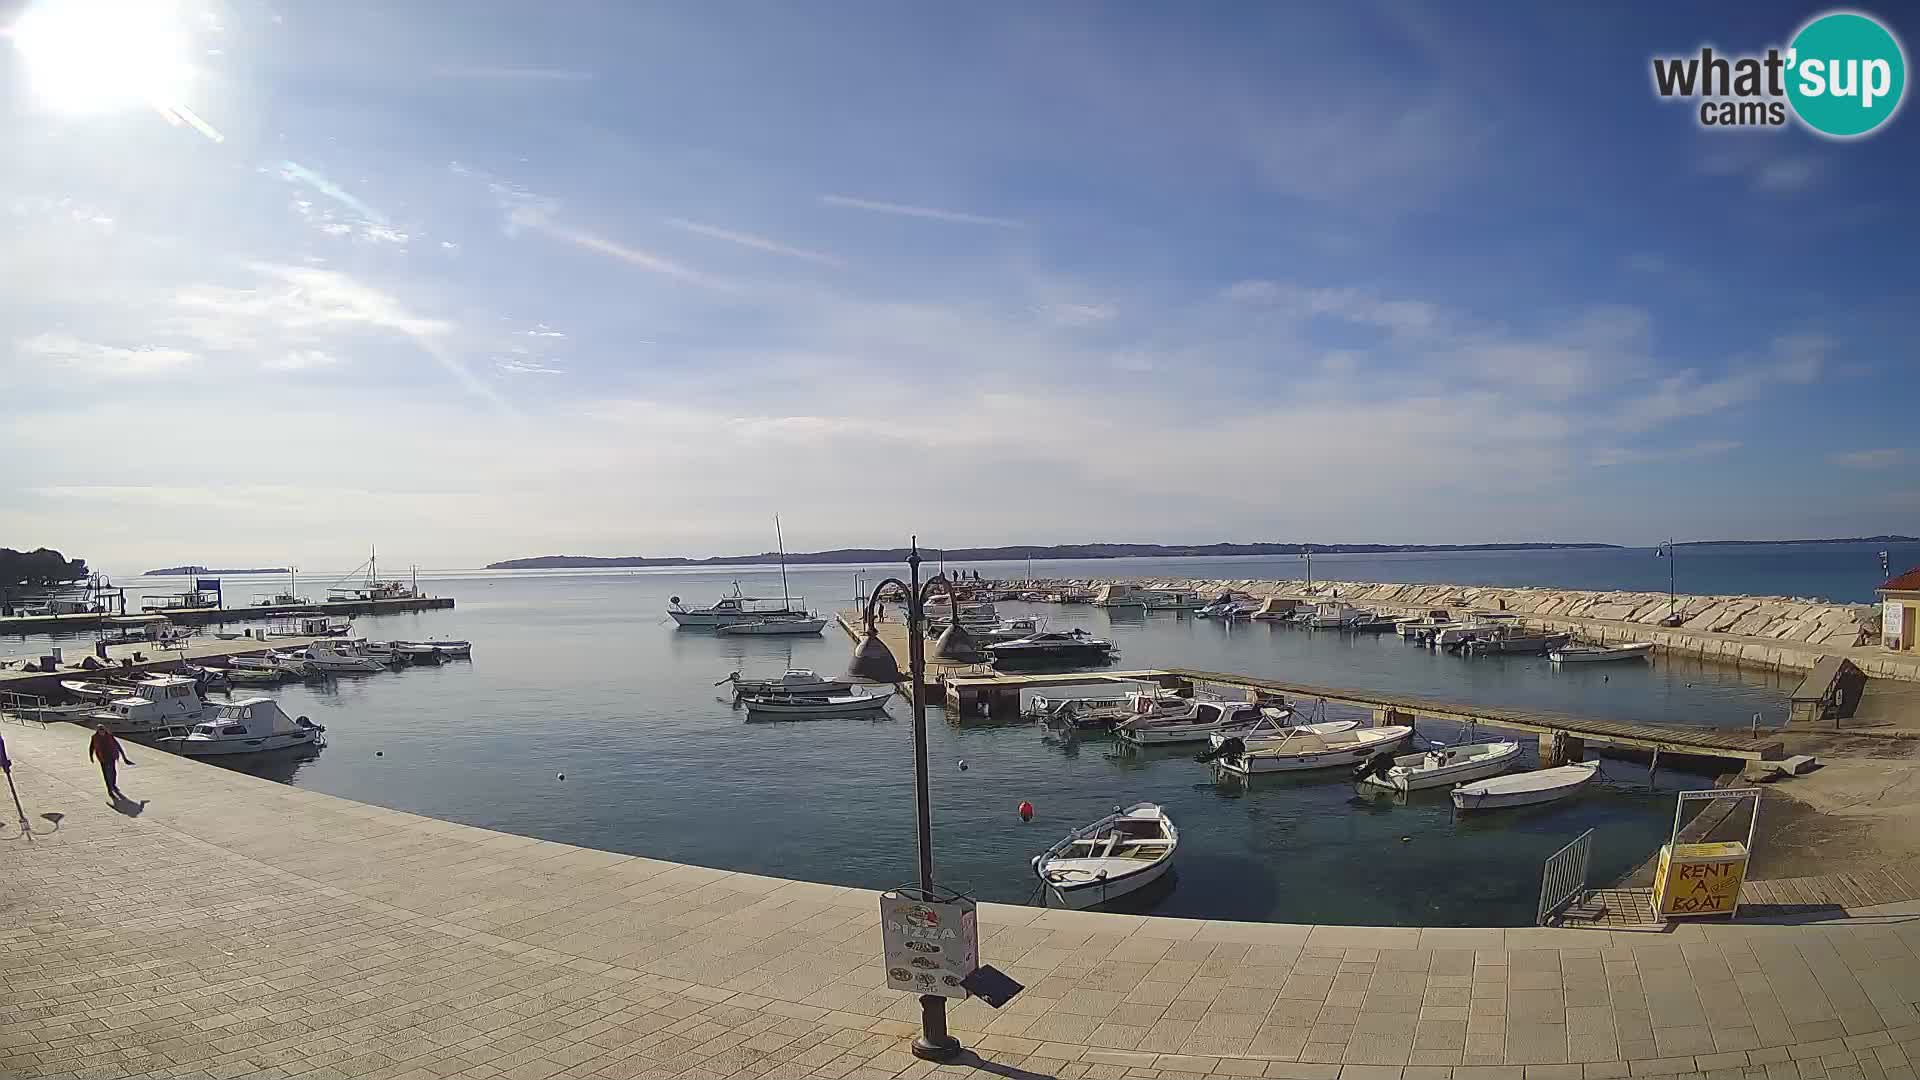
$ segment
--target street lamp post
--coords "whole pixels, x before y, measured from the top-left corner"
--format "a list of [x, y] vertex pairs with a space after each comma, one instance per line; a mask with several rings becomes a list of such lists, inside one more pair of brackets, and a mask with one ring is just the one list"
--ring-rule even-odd
[[[865, 637], [856, 647], [846, 671], [853, 678], [896, 684], [903, 677], [890, 650], [880, 641], [875, 624], [875, 608], [890, 585], [903, 590], [907, 604], [908, 678], [912, 705], [919, 891], [922, 902], [933, 902], [934, 878], [924, 688], [925, 662], [925, 602], [936, 584], [946, 587], [953, 618], [934, 649], [937, 658], [960, 661], [978, 661], [979, 653], [960, 623], [953, 587], [942, 573], [922, 583], [919, 576], [921, 561], [915, 537], [907, 561], [910, 570], [908, 583], [891, 577], [876, 584], [864, 607]], [[938, 1062], [951, 1061], [961, 1053], [962, 1045], [947, 1032], [944, 997], [921, 994], [922, 1034], [911, 1045], [915, 1057]]]

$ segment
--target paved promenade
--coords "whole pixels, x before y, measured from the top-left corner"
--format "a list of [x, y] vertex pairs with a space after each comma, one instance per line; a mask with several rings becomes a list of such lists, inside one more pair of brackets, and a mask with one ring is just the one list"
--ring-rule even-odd
[[983, 956], [1030, 987], [999, 1013], [971, 1001], [953, 1009], [953, 1026], [975, 1055], [939, 1069], [908, 1055], [916, 1000], [882, 989], [874, 893], [661, 862], [480, 830], [302, 791], [135, 747], [121, 780], [131, 803], [109, 808], [77, 727], [4, 728], [33, 836], [0, 830], [0, 1077], [443, 1077], [768, 1078], [1269, 1076], [1296, 1080], [1578, 1080], [1671, 1075], [1717, 1080], [1914, 1080], [1920, 1042], [1920, 905], [1870, 910], [1826, 924], [1689, 926], [1665, 935], [1585, 931], [1380, 928], [1205, 922], [983, 905]]

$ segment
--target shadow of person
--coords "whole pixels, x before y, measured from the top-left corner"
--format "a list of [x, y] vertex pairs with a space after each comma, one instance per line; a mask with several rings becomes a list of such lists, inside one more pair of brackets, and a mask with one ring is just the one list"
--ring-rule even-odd
[[974, 1051], [968, 1050], [947, 1064], [951, 1068], [963, 1067], [1012, 1080], [1058, 1080], [1055, 1074], [1037, 1072], [988, 1060], [981, 1057]]
[[148, 800], [132, 801], [123, 795], [116, 795], [110, 805], [115, 811], [129, 817], [137, 817], [145, 810]]

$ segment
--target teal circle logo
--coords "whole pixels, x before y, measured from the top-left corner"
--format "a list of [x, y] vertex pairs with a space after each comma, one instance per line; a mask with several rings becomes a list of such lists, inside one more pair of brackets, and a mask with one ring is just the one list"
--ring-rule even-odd
[[1872, 132], [1892, 117], [1903, 99], [1905, 86], [1905, 56], [1899, 42], [1887, 28], [1873, 18], [1853, 12], [1835, 12], [1818, 17], [1802, 28], [1791, 42], [1788, 53], [1787, 95], [1797, 116], [1812, 129], [1830, 137], [1851, 138]]

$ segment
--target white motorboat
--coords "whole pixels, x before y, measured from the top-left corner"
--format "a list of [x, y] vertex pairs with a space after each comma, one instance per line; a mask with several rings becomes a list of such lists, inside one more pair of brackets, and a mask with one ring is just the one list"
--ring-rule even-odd
[[1316, 629], [1339, 629], [1345, 627], [1360, 615], [1359, 611], [1346, 604], [1337, 602], [1318, 604], [1307, 622], [1310, 627]]
[[985, 649], [995, 666], [1008, 667], [1026, 664], [1105, 663], [1111, 658], [1112, 646], [1110, 642], [1093, 637], [1083, 630], [1077, 628], [1069, 632], [1042, 632], [1009, 641], [987, 645]]
[[1497, 636], [1504, 636], [1519, 625], [1512, 614], [1493, 612], [1476, 612], [1463, 622], [1437, 628], [1431, 638], [1431, 645], [1445, 649], [1459, 649], [1476, 640]]
[[1280, 743], [1258, 750], [1249, 750], [1226, 743], [1218, 760], [1221, 769], [1243, 775], [1308, 770], [1356, 765], [1377, 753], [1401, 747], [1412, 737], [1413, 729], [1409, 724], [1359, 728], [1322, 734], [1298, 731]]
[[302, 677], [315, 674], [317, 669], [302, 657], [271, 650], [263, 654], [233, 656], [228, 658], [230, 677], [233, 670], [248, 670], [273, 672], [283, 675]]
[[298, 747], [325, 745], [323, 726], [312, 723], [306, 717], [290, 718], [272, 698], [256, 697], [229, 703], [220, 707], [218, 716], [194, 726], [187, 735], [161, 738], [155, 743], [163, 749], [185, 756], [204, 757], [268, 752]]
[[[1481, 779], [1501, 773], [1514, 764], [1521, 751], [1521, 744], [1511, 739], [1486, 743], [1449, 746], [1418, 753], [1395, 756], [1382, 770], [1365, 772], [1359, 779], [1363, 783], [1404, 792], [1426, 789]], [[1370, 762], [1360, 766], [1364, 771]]]
[[1161, 806], [1144, 802], [1120, 810], [1071, 833], [1031, 861], [1034, 873], [1042, 884], [1045, 902], [1072, 909], [1086, 909], [1131, 893], [1164, 876], [1178, 847], [1178, 830]]
[[313, 643], [306, 651], [305, 659], [311, 666], [325, 673], [367, 673], [385, 671], [387, 666], [367, 654], [367, 644], [364, 639], [337, 639]]
[[120, 682], [97, 682], [82, 680], [62, 680], [59, 685], [69, 694], [84, 699], [104, 701], [117, 697], [128, 695], [131, 691], [131, 684]]
[[440, 658], [466, 658], [471, 656], [472, 646], [470, 641], [455, 639], [434, 639], [427, 641], [397, 641], [393, 643], [411, 662], [434, 662]]
[[1148, 605], [1148, 598], [1145, 591], [1130, 586], [1109, 584], [1100, 586], [1091, 602], [1094, 606], [1108, 608], [1138, 608], [1144, 610]]
[[1265, 600], [1253, 611], [1251, 618], [1258, 621], [1288, 621], [1292, 619], [1299, 605], [1296, 601], [1270, 597]]
[[838, 695], [847, 693], [852, 687], [851, 680], [824, 678], [811, 669], [788, 669], [780, 677], [743, 679], [736, 670], [715, 685], [730, 684], [737, 695], [783, 694], [788, 695]]
[[1251, 728], [1261, 720], [1261, 705], [1250, 702], [1208, 701], [1188, 701], [1175, 711], [1151, 710], [1114, 726], [1114, 731], [1119, 738], [1139, 746], [1169, 745], [1185, 743], [1206, 742], [1214, 734], [1230, 728]]
[[668, 613], [679, 627], [710, 628], [751, 620], [778, 617], [803, 618], [808, 614], [800, 597], [753, 597], [743, 594], [737, 581], [733, 592], [709, 607], [689, 609], [683, 607], [679, 596], [670, 597], [671, 606]]
[[1398, 619], [1394, 616], [1376, 613], [1362, 610], [1344, 628], [1350, 632], [1359, 633], [1383, 633], [1397, 630]]
[[795, 717], [828, 717], [862, 715], [881, 712], [894, 693], [889, 690], [880, 694], [864, 693], [832, 694], [782, 694], [772, 693], [746, 696], [742, 699], [750, 717], [756, 715]]
[[1359, 728], [1359, 720], [1340, 720], [1301, 724], [1291, 724], [1294, 714], [1290, 708], [1263, 707], [1258, 721], [1249, 727], [1223, 730], [1209, 736], [1209, 743], [1216, 749], [1223, 747], [1227, 740], [1237, 738], [1246, 750], [1264, 749], [1278, 745], [1297, 733], [1325, 735]]
[[1016, 640], [1042, 632], [1043, 626], [1039, 618], [1029, 617], [1011, 619], [981, 629], [965, 626], [967, 632], [972, 638], [990, 643], [997, 643]]
[[365, 654], [387, 666], [392, 666], [407, 663], [409, 659], [397, 643], [381, 641], [366, 641], [365, 646]]
[[756, 618], [717, 626], [713, 629], [717, 635], [819, 635], [828, 621], [824, 618], [810, 614], [804, 617], [776, 617]]
[[1432, 609], [1422, 616], [1401, 619], [1395, 623], [1395, 632], [1402, 638], [1419, 640], [1424, 639], [1433, 629], [1452, 623], [1448, 611], [1441, 609]]
[[1470, 655], [1542, 655], [1567, 646], [1571, 635], [1529, 631], [1517, 625], [1510, 625], [1496, 628], [1475, 638], [1464, 645], [1462, 651]]
[[1572, 795], [1594, 779], [1599, 769], [1599, 761], [1588, 761], [1552, 768], [1495, 777], [1457, 786], [1451, 794], [1456, 807], [1463, 810], [1514, 807], [1550, 802]]
[[85, 722], [98, 722], [117, 735], [144, 736], [198, 723], [213, 712], [215, 707], [203, 699], [193, 678], [175, 675], [159, 675], [139, 680], [124, 689], [122, 695], [109, 700], [103, 707], [85, 714]]
[[1599, 646], [1567, 645], [1547, 653], [1552, 663], [1582, 663], [1632, 661], [1645, 659], [1650, 656], [1655, 647], [1655, 643], [1631, 643], [1614, 646]]
[[1172, 589], [1149, 589], [1144, 592], [1144, 605], [1147, 611], [1196, 611], [1203, 607], [1204, 603], [1196, 594], [1182, 590]]

